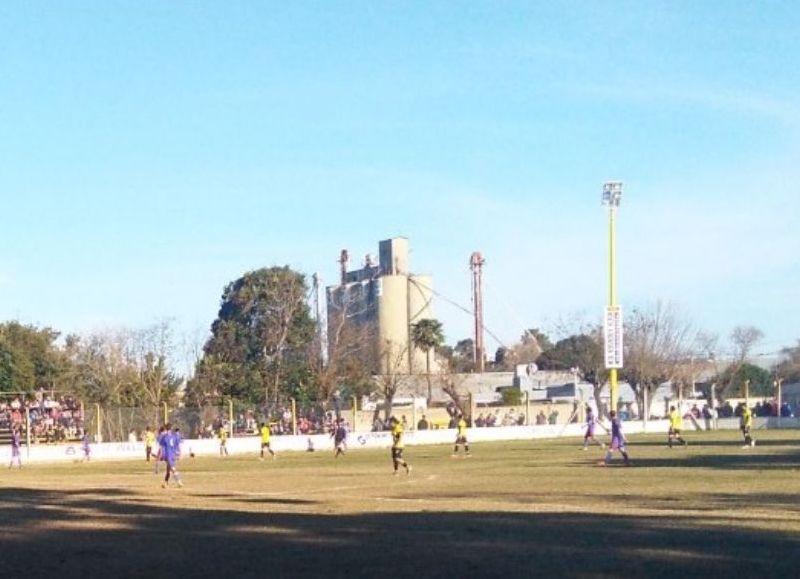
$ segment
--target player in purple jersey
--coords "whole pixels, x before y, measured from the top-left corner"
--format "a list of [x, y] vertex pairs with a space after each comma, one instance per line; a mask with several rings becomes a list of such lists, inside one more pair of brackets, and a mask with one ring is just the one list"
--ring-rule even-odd
[[605, 443], [598, 441], [595, 437], [595, 429], [598, 423], [593, 413], [591, 406], [587, 405], [586, 408], [586, 430], [582, 450], [586, 451], [588, 448], [590, 440], [591, 441], [605, 449]]
[[606, 466], [610, 463], [612, 456], [614, 450], [618, 450], [623, 457], [625, 463], [628, 467], [631, 463], [627, 452], [625, 446], [626, 440], [622, 428], [621, 422], [615, 411], [611, 411], [609, 414], [611, 421], [611, 442], [604, 461], [599, 462], [598, 465]]
[[8, 467], [10, 470], [13, 466], [15, 459], [16, 459], [19, 469], [23, 468], [22, 467], [21, 458], [21, 437], [20, 430], [16, 427], [12, 430], [11, 437], [11, 460]]
[[163, 442], [163, 449], [164, 453], [163, 458], [166, 464], [166, 470], [164, 482], [162, 484], [162, 489], [168, 486], [170, 478], [174, 477], [178, 488], [183, 486], [180, 476], [177, 470], [177, 464], [179, 453], [180, 435], [172, 431], [169, 424], [167, 424], [162, 438]]
[[335, 424], [331, 436], [334, 440], [335, 447], [334, 452], [334, 459], [341, 455], [344, 455], [347, 448], [346, 440], [347, 436], [347, 430], [343, 418], [339, 418]]
[[82, 461], [90, 461], [91, 448], [90, 447], [90, 436], [88, 431], [84, 430], [81, 439], [81, 445], [83, 453]]
[[176, 440], [177, 454], [178, 461], [182, 456], [182, 447], [181, 447], [183, 440], [179, 427], [176, 427], [172, 430]]

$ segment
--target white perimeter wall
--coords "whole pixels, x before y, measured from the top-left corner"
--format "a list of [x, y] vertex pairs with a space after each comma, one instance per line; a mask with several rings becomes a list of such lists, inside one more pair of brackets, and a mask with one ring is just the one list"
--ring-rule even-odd
[[[562, 436], [581, 437], [584, 431], [583, 424], [565, 425], [521, 426], [482, 428], [470, 428], [468, 438], [471, 443], [495, 441], [529, 440], [555, 438]], [[83, 455], [80, 443], [53, 445], [35, 445], [22, 449], [23, 462], [34, 463], [80, 461]], [[132, 459], [144, 460], [145, 450], [143, 442], [131, 443], [96, 443], [91, 445], [91, 460], [109, 460]], [[307, 452], [309, 438], [317, 451], [332, 451], [334, 441], [327, 435], [306, 436], [272, 436], [271, 445], [276, 452]], [[444, 444], [453, 444], [456, 430], [407, 431], [405, 438], [406, 446]], [[361, 448], [390, 448], [392, 440], [390, 432], [356, 432], [348, 435], [348, 446], [350, 450]], [[198, 456], [219, 456], [219, 441], [215, 439], [185, 440], [181, 446], [185, 458], [191, 452]], [[230, 455], [258, 454], [260, 450], [260, 436], [228, 438], [227, 448]], [[624, 431], [628, 436], [643, 433], [667, 433], [668, 420], [648, 421], [645, 429], [643, 422], [632, 421], [624, 423]], [[800, 419], [754, 418], [754, 428], [800, 428]], [[718, 420], [718, 429], [738, 429], [738, 418]], [[694, 426], [687, 420], [684, 425], [686, 431], [702, 430], [703, 421]], [[8, 454], [10, 458], [10, 447], [6, 447]], [[598, 429], [599, 434], [603, 434], [602, 429]]]

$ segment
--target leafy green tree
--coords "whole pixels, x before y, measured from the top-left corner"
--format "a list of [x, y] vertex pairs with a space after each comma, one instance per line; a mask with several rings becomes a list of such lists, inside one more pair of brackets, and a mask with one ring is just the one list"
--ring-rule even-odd
[[596, 402], [601, 413], [605, 413], [605, 409], [600, 406], [601, 391], [608, 379], [608, 373], [604, 365], [603, 341], [601, 327], [590, 328], [586, 333], [572, 335], [555, 343], [541, 354], [536, 363], [538, 367], [544, 370], [552, 370], [569, 371], [575, 369], [582, 380], [591, 384]]
[[733, 380], [738, 374], [739, 369], [747, 364], [752, 353], [757, 344], [763, 339], [764, 335], [762, 331], [758, 328], [753, 326], [746, 326], [742, 325], [734, 328], [731, 333], [729, 338], [733, 353], [733, 360], [729, 368], [730, 372], [722, 372], [719, 380], [722, 385], [722, 396], [731, 396], [730, 392], [735, 392], [738, 386]]
[[744, 386], [745, 382], [749, 380], [749, 394], [752, 396], [767, 396], [773, 394], [773, 378], [769, 371], [749, 363], [744, 363], [736, 367], [731, 366], [723, 372], [722, 381], [730, 386], [726, 391], [726, 395], [730, 397], [740, 397], [744, 396], [745, 390]]
[[292, 366], [307, 363], [306, 354], [315, 334], [315, 324], [311, 317], [306, 299], [308, 290], [304, 275], [285, 266], [259, 269], [248, 273], [227, 285], [223, 293], [219, 313], [211, 328], [211, 335], [204, 348], [204, 358], [199, 365], [192, 385], [195, 397], [212, 394], [231, 396], [244, 396], [254, 401], [276, 402], [299, 384], [293, 382], [299, 375]]
[[14, 321], [0, 324], [0, 391], [12, 392], [31, 392], [39, 388], [52, 388], [59, 382], [61, 375], [65, 370], [63, 358], [55, 343], [60, 334], [50, 328], [37, 328], [31, 325], [25, 325]]
[[431, 360], [431, 356], [434, 350], [440, 347], [444, 341], [444, 336], [442, 324], [438, 320], [432, 319], [423, 319], [412, 325], [411, 338], [415, 347], [423, 350], [426, 354], [426, 377], [428, 388], [428, 404], [430, 404], [432, 399]]
[[800, 381], [800, 340], [797, 345], [782, 350], [783, 359], [779, 362], [775, 369], [776, 375], [788, 382], [795, 382]]

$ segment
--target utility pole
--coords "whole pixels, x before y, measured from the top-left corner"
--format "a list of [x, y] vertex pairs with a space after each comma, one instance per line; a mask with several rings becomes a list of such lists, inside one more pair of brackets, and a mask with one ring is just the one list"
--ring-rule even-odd
[[472, 284], [473, 296], [475, 334], [473, 350], [473, 360], [476, 372], [483, 373], [485, 369], [485, 358], [484, 335], [482, 281], [482, 268], [485, 262], [480, 252], [475, 252], [471, 255], [470, 262], [470, 268], [472, 272]]
[[347, 282], [347, 271], [349, 263], [349, 253], [347, 249], [341, 250], [339, 262], [340, 266], [341, 281], [341, 285], [345, 285]]

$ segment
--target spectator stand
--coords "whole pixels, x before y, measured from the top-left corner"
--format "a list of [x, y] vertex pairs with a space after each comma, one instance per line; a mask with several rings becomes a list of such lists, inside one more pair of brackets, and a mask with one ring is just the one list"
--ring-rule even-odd
[[22, 428], [26, 444], [52, 444], [79, 440], [84, 426], [84, 408], [72, 394], [51, 390], [47, 391], [40, 389], [33, 392], [5, 392], [0, 399], [0, 444], [10, 444], [12, 428]]

